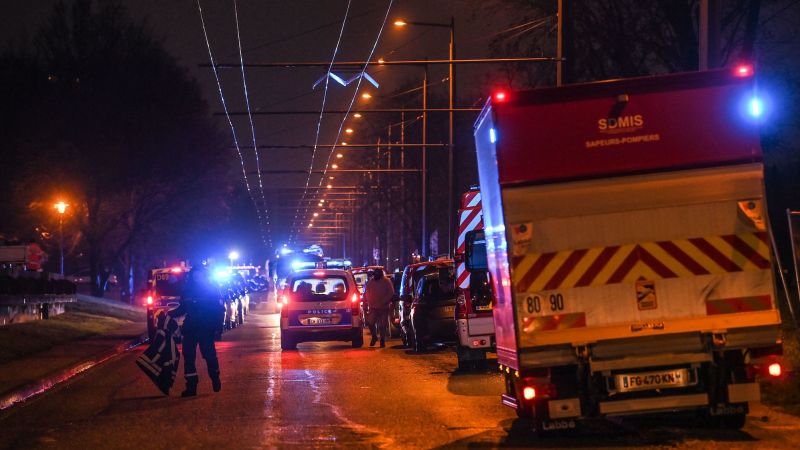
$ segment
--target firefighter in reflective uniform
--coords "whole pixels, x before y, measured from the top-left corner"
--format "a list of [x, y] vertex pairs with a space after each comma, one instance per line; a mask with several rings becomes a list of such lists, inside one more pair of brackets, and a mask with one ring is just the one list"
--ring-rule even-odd
[[195, 363], [197, 347], [199, 346], [202, 357], [205, 359], [214, 392], [219, 392], [221, 388], [219, 365], [215, 347], [215, 334], [224, 316], [224, 309], [222, 305], [220, 291], [211, 278], [210, 271], [203, 265], [194, 268], [187, 274], [187, 281], [182, 293], [180, 306], [169, 313], [173, 317], [185, 315], [182, 330], [182, 351], [184, 359], [184, 373], [186, 381], [186, 390], [182, 391], [181, 397], [188, 397], [197, 395], [198, 376]]

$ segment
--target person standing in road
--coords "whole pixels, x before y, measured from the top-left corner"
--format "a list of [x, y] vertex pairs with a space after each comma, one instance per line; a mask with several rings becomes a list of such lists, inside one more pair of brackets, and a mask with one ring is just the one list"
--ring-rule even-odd
[[201, 354], [206, 363], [213, 390], [218, 393], [221, 389], [220, 370], [214, 342], [216, 331], [224, 320], [224, 308], [221, 302], [221, 295], [219, 289], [211, 279], [211, 275], [207, 267], [201, 265], [194, 268], [187, 274], [187, 281], [182, 292], [180, 306], [168, 313], [173, 317], [185, 316], [182, 327], [182, 351], [184, 359], [184, 374], [186, 381], [186, 389], [181, 393], [181, 397], [189, 397], [197, 395], [198, 376], [195, 363], [197, 347], [199, 346]]
[[368, 320], [371, 336], [370, 346], [374, 348], [379, 335], [380, 341], [380, 347], [385, 347], [385, 337], [387, 333], [389, 316], [391, 310], [394, 293], [393, 283], [385, 277], [382, 269], [378, 268], [373, 270], [372, 277], [367, 283], [365, 289], [365, 299], [368, 306]]

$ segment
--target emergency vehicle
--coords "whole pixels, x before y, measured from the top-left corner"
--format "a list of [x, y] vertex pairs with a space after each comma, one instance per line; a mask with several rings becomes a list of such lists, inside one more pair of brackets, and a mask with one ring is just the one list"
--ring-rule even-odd
[[492, 312], [494, 300], [486, 262], [485, 237], [481, 206], [481, 193], [476, 186], [461, 196], [461, 207], [458, 211], [458, 220], [459, 226], [454, 260], [456, 265], [456, 299], [455, 316], [457, 327], [457, 344], [455, 348], [460, 369], [486, 365], [487, 352], [494, 350], [495, 340]]
[[151, 340], [154, 337], [156, 329], [156, 315], [160, 312], [165, 312], [171, 309], [177, 308], [180, 304], [181, 293], [186, 281], [186, 274], [190, 269], [185, 266], [181, 265], [177, 266], [151, 269], [149, 273], [147, 282], [148, 288], [145, 301], [147, 310], [147, 319], [148, 335]]
[[744, 425], [749, 402], [760, 400], [758, 376], [781, 376], [780, 317], [776, 301], [758, 124], [768, 112], [758, 94], [751, 64], [736, 68], [601, 82], [497, 94], [486, 105], [474, 126], [489, 268], [497, 297], [494, 313], [498, 360], [506, 382], [502, 400], [540, 432], [575, 428], [583, 418], [685, 410], [693, 410], [717, 425], [736, 428]]
[[351, 272], [338, 269], [312, 269], [295, 271], [288, 276], [278, 304], [280, 309], [281, 350], [295, 350], [299, 342], [344, 341], [350, 342], [353, 348], [363, 347], [363, 331], [359, 305], [361, 296]]

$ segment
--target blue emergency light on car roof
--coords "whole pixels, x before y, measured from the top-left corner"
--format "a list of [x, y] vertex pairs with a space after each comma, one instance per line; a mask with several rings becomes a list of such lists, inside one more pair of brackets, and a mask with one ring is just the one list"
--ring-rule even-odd
[[218, 282], [223, 282], [227, 281], [230, 277], [232, 272], [228, 269], [219, 269], [214, 271], [213, 276], [214, 280]]
[[291, 264], [292, 269], [295, 270], [300, 270], [306, 268], [312, 268], [316, 267], [314, 262], [304, 261], [293, 261]]
[[494, 128], [490, 128], [489, 131], [489, 139], [491, 143], [496, 143], [497, 139], [497, 133], [495, 129]]

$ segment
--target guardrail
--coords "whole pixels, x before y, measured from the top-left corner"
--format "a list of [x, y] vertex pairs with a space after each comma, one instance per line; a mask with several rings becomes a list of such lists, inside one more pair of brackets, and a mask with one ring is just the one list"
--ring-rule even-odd
[[0, 295], [0, 326], [42, 319], [46, 320], [53, 316], [64, 313], [66, 304], [78, 301], [75, 295], [66, 294], [19, 294], [15, 295]]

